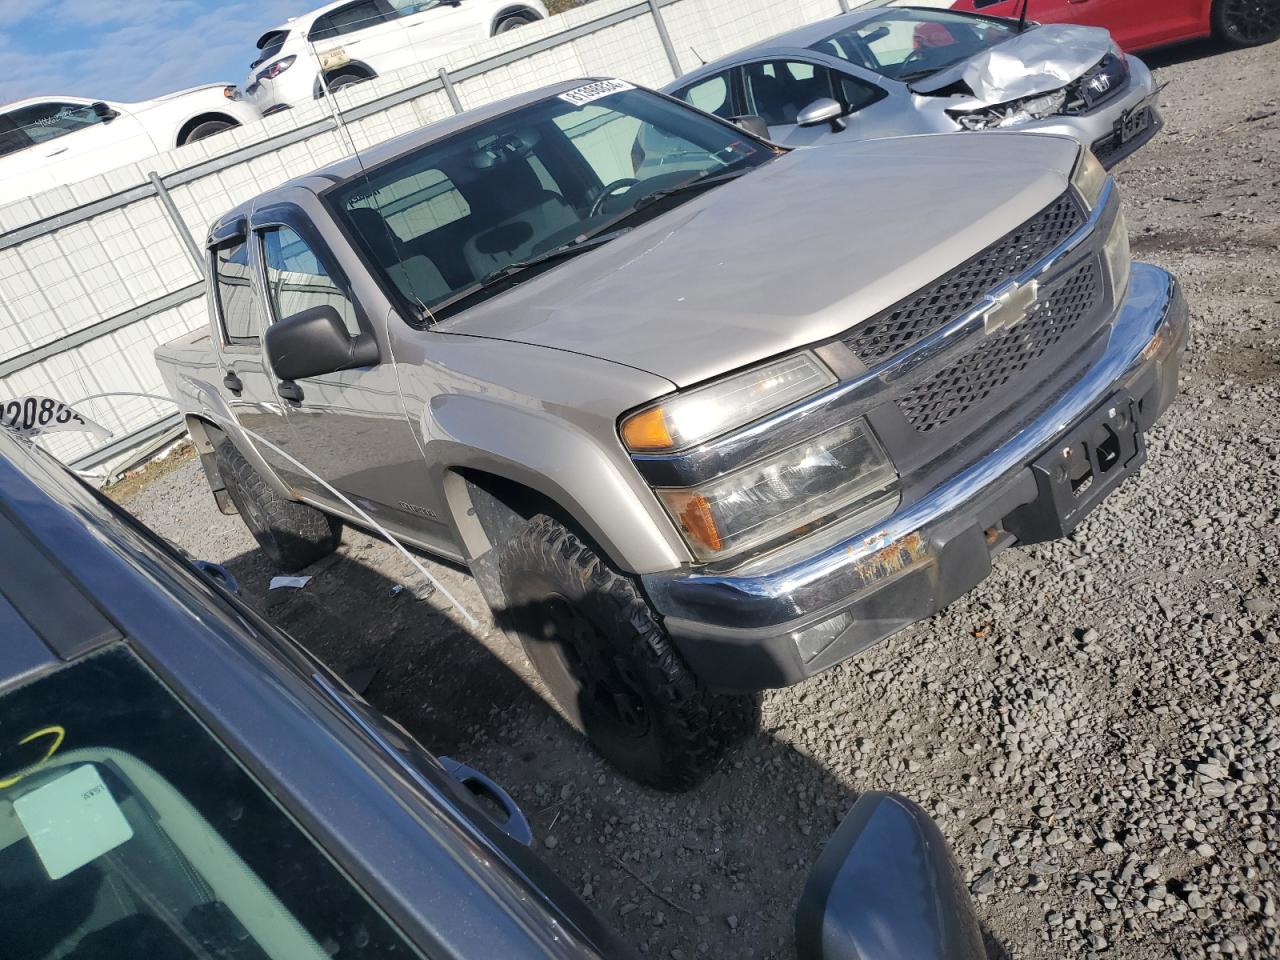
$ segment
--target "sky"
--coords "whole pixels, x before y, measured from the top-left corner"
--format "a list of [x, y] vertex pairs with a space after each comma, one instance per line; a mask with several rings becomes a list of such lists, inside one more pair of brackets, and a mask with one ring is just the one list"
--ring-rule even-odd
[[255, 40], [268, 28], [321, 4], [319, 0], [37, 0], [0, 0], [0, 103], [38, 95], [59, 94], [128, 102], [146, 99], [203, 83], [243, 83], [255, 54]]

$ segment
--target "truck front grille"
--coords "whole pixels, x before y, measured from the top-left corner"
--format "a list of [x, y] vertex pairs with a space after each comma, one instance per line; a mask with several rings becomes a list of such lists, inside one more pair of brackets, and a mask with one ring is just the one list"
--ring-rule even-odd
[[1067, 346], [1074, 345], [1074, 338], [1068, 338], [1086, 320], [1094, 315], [1104, 298], [1100, 267], [1096, 258], [1090, 257], [1079, 266], [1074, 273], [1055, 287], [1018, 326], [1006, 333], [988, 340], [930, 378], [898, 397], [898, 407], [917, 432], [927, 433], [954, 420], [1002, 389], [1016, 390], [1011, 384], [1037, 365], [1047, 352], [1068, 340]]
[[1038, 214], [938, 280], [851, 330], [844, 341], [869, 368], [884, 362], [975, 307], [991, 290], [1044, 258], [1085, 223], [1085, 215], [1073, 193], [1068, 191]]

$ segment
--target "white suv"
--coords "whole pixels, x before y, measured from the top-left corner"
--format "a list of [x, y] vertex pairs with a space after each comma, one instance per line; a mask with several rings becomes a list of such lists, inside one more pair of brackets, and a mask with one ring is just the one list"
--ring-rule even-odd
[[77, 182], [261, 118], [256, 106], [244, 101], [234, 85], [203, 86], [136, 103], [117, 103], [66, 96], [32, 98], [0, 106], [0, 205], [60, 185]]
[[259, 52], [245, 86], [245, 93], [266, 115], [321, 97], [325, 83], [331, 89], [399, 70], [549, 16], [542, 0], [339, 0], [268, 31], [256, 42]]

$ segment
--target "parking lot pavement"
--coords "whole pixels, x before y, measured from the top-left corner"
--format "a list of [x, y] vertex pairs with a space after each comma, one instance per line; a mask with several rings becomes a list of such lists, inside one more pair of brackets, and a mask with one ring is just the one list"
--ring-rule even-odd
[[[520, 655], [497, 633], [473, 637], [437, 596], [422, 600], [393, 586], [408, 582], [410, 566], [385, 545], [348, 530], [340, 555], [300, 591], [266, 591], [272, 572], [237, 518], [217, 514], [195, 461], [189, 459], [122, 497], [141, 518], [200, 558], [228, 562], [252, 603], [341, 671], [358, 678], [369, 698], [437, 752], [467, 760], [505, 784], [530, 816], [545, 857], [609, 919], [653, 957], [788, 957], [793, 903], [822, 844], [861, 790], [893, 789], [918, 799], [934, 814], [968, 874], [993, 943], [1014, 958], [1280, 956], [1280, 635], [1280, 96], [1275, 47], [1225, 54], [1203, 45], [1152, 58], [1166, 87], [1168, 128], [1151, 146], [1119, 169], [1136, 257], [1166, 266], [1182, 279], [1195, 319], [1180, 400], [1151, 437], [1148, 465], [1065, 542], [1003, 553], [990, 580], [944, 613], [803, 686], [765, 695], [763, 734], [735, 749], [725, 767], [688, 796], [659, 795], [616, 777], [544, 704]], [[433, 565], [475, 614], [484, 606], [463, 573]]]

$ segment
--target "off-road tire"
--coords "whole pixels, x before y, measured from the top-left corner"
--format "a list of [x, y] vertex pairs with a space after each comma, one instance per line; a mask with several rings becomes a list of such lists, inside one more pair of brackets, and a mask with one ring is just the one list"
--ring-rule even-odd
[[536, 18], [524, 13], [516, 13], [503, 18], [495, 25], [494, 32], [495, 36], [530, 24], [536, 22]]
[[501, 549], [499, 568], [508, 606], [501, 619], [520, 639], [527, 656], [572, 724], [584, 733], [596, 751], [627, 776], [643, 784], [667, 791], [684, 791], [694, 786], [708, 774], [726, 745], [741, 738], [744, 727], [759, 721], [751, 699], [710, 695], [690, 670], [634, 581], [614, 570], [571, 530], [550, 516], [539, 515]]
[[341, 541], [342, 521], [309, 506], [280, 496], [267, 484], [229, 440], [224, 439], [215, 446], [215, 459], [224, 484], [242, 519], [264, 552], [276, 567], [289, 573], [300, 570], [332, 553]]
[[238, 126], [235, 122], [224, 120], [208, 120], [197, 125], [187, 134], [181, 145], [190, 144]]
[[1280, 40], [1280, 0], [1214, 0], [1211, 15], [1212, 30], [1216, 38], [1235, 47], [1252, 47]]

